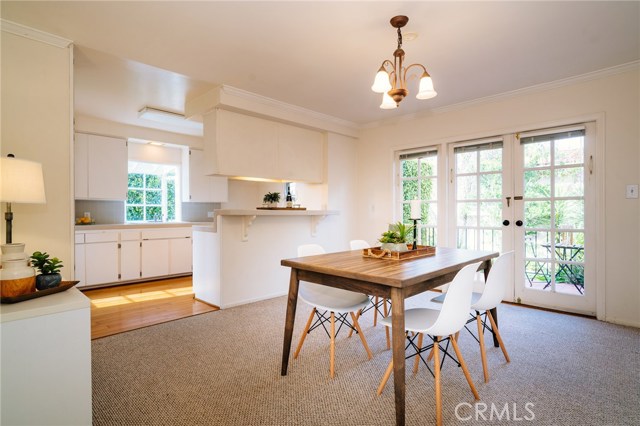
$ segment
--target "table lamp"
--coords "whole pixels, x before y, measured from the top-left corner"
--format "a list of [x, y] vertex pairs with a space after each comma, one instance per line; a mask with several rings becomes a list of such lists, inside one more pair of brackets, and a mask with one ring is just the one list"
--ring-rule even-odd
[[12, 244], [12, 227], [13, 213], [11, 210], [12, 203], [43, 204], [46, 202], [42, 169], [42, 165], [36, 162], [14, 158], [13, 154], [10, 154], [6, 157], [0, 157], [0, 201], [6, 202], [6, 210], [5, 214], [6, 226], [6, 244]]

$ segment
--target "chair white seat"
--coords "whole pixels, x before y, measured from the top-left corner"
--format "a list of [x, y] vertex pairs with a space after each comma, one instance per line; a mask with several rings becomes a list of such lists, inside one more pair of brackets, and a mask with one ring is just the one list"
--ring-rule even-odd
[[[413, 308], [405, 311], [405, 331], [421, 333], [430, 328], [431, 328], [436, 321], [440, 313], [440, 310], [425, 308]], [[391, 317], [386, 317], [379, 320], [384, 326], [391, 327]]]
[[310, 305], [315, 306], [318, 310], [331, 311], [338, 313], [343, 313], [356, 312], [369, 304], [369, 298], [367, 295], [346, 290], [319, 285], [305, 282], [301, 287], [299, 293], [300, 299]]
[[[473, 292], [472, 295], [471, 301], [472, 307], [471, 310], [476, 309], [472, 306], [479, 301], [483, 293], [477, 293]], [[432, 303], [433, 302], [441, 304], [444, 300], [446, 296], [446, 293], [443, 293], [439, 295], [430, 299]]]

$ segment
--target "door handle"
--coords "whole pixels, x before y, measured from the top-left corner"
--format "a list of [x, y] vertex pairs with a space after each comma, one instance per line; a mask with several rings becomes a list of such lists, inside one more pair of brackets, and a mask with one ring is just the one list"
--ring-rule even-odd
[[509, 220], [505, 220], [501, 223], [505, 226], [509, 226], [510, 222]]
[[523, 221], [522, 220], [518, 220], [515, 222], [518, 227], [521, 227], [523, 225]]

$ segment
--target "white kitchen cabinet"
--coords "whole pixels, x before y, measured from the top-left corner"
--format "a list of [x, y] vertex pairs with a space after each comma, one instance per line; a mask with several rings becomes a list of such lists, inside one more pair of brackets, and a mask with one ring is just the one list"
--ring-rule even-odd
[[101, 242], [99, 243], [84, 244], [85, 252], [85, 269], [86, 285], [92, 285], [113, 282], [118, 282], [118, 266], [119, 254], [117, 242]]
[[303, 128], [288, 125], [280, 124], [278, 138], [278, 167], [280, 179], [295, 181], [323, 182], [323, 137], [321, 133]]
[[234, 177], [247, 177], [319, 183], [323, 181], [324, 157], [324, 138], [321, 132], [287, 124], [237, 113], [218, 109], [204, 115], [205, 127], [213, 130], [204, 134], [205, 160], [206, 173]]
[[228, 202], [228, 183], [226, 177], [218, 176], [210, 176], [206, 175], [206, 168], [204, 152], [202, 150], [190, 149], [185, 149], [183, 154], [182, 175], [183, 179], [182, 202]]
[[141, 278], [141, 245], [140, 241], [122, 241], [120, 244], [120, 275], [119, 280], [124, 281], [135, 280]]
[[160, 276], [169, 275], [169, 239], [158, 239], [156, 240], [143, 240], [141, 246], [141, 278], [157, 277]]
[[169, 274], [192, 273], [192, 238], [183, 238], [181, 239], [169, 239]]
[[82, 235], [82, 242], [78, 242], [76, 237], [75, 252], [74, 276], [74, 280], [79, 281], [79, 283], [75, 286], [80, 287], [87, 285], [86, 279], [86, 275], [85, 271], [86, 265], [85, 249], [84, 240], [84, 234], [80, 234]]
[[74, 178], [76, 199], [119, 200], [125, 200], [127, 195], [128, 175], [128, 165], [127, 142], [123, 139], [89, 134], [75, 133], [74, 156], [75, 173]]

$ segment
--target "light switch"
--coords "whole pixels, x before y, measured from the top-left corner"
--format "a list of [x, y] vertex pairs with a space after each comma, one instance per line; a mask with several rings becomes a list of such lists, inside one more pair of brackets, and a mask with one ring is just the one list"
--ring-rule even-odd
[[638, 193], [639, 187], [636, 183], [631, 185], [627, 185], [626, 188], [626, 197], [627, 199], [638, 198]]

